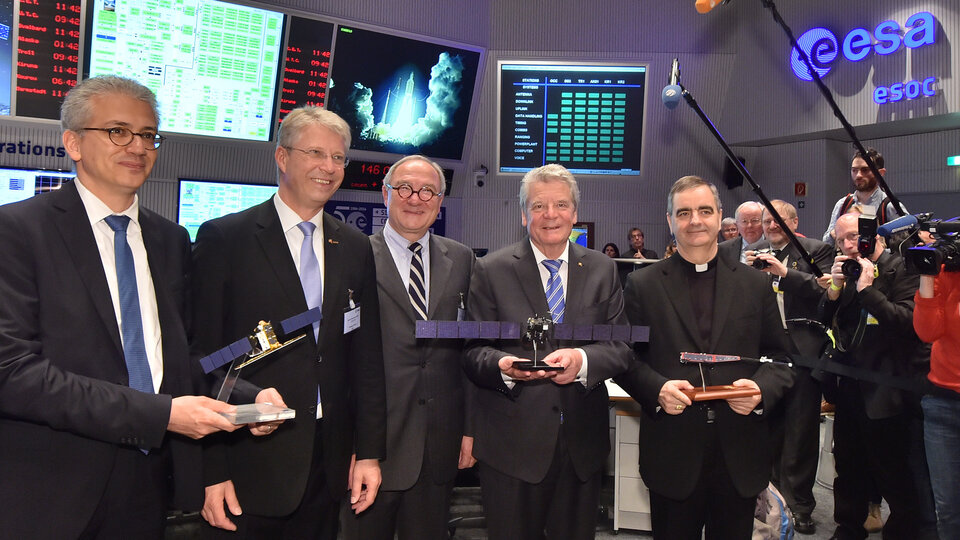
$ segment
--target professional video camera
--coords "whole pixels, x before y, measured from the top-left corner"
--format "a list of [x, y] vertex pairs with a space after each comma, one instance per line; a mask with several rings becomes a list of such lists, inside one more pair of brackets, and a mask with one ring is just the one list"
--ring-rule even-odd
[[906, 262], [923, 275], [938, 275], [942, 266], [947, 271], [953, 272], [960, 271], [960, 242], [958, 242], [958, 233], [960, 233], [960, 221], [927, 220], [919, 223], [919, 229], [930, 232], [936, 240], [933, 244], [909, 248], [905, 254]]
[[909, 268], [925, 275], [938, 275], [942, 266], [948, 271], [960, 271], [960, 243], [958, 239], [960, 231], [960, 222], [957, 217], [946, 221], [931, 218], [933, 213], [923, 213], [912, 215], [907, 215], [887, 223], [879, 227], [878, 233], [886, 237], [904, 231], [914, 232], [918, 230], [929, 231], [936, 241], [932, 244], [908, 248], [904, 254], [905, 262]]
[[[862, 214], [858, 220], [858, 232], [859, 236], [857, 246], [860, 256], [869, 258], [874, 252], [876, 248], [876, 238], [878, 231], [878, 221], [875, 215]], [[845, 278], [851, 281], [857, 281], [861, 274], [862, 268], [859, 262], [855, 259], [848, 259], [841, 264], [841, 271]]]

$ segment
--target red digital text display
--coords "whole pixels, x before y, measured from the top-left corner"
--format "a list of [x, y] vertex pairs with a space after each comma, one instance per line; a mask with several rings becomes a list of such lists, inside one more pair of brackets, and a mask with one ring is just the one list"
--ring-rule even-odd
[[54, 119], [59, 118], [59, 109], [65, 95], [77, 82], [79, 58], [81, 0], [67, 0], [56, 2], [49, 2], [38, 0], [20, 0], [19, 23], [19, 35], [17, 47], [16, 90], [16, 115], [21, 116]]
[[279, 122], [294, 108], [304, 105], [323, 106], [326, 96], [331, 55], [331, 44], [334, 24], [305, 18], [293, 17], [290, 26], [280, 98]]

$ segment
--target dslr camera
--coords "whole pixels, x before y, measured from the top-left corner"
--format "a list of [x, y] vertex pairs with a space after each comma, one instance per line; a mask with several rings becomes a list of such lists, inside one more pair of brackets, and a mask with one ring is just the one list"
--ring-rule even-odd
[[[772, 265], [768, 261], [763, 260], [759, 258], [755, 258], [752, 264], [753, 268], [758, 270], [762, 270]], [[768, 248], [763, 248], [755, 250], [755, 255], [758, 255], [766, 253], [772, 253], [772, 249]]]
[[[876, 239], [878, 227], [878, 221], [876, 216], [862, 214], [858, 220], [858, 238], [857, 247], [860, 257], [870, 257], [874, 252], [876, 248]], [[841, 271], [846, 279], [854, 282], [858, 280], [862, 272], [862, 268], [857, 259], [848, 259], [841, 264]]]

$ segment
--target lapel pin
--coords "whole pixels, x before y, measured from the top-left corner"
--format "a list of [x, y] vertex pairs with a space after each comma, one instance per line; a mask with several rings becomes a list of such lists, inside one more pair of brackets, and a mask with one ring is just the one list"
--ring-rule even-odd
[[326, 241], [331, 244], [337, 245], [340, 243], [336, 240], [331, 238]]
[[582, 262], [578, 262], [578, 266], [582, 267], [583, 266]]

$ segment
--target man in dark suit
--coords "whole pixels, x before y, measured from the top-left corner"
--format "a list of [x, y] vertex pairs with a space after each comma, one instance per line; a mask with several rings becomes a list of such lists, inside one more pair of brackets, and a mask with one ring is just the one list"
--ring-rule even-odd
[[[640, 473], [650, 490], [653, 537], [675, 540], [700, 539], [705, 526], [707, 539], [737, 540], [751, 538], [756, 497], [768, 484], [771, 469], [770, 444], [766, 417], [792, 382], [792, 371], [785, 366], [744, 361], [713, 364], [703, 367], [679, 362], [680, 352], [701, 352], [757, 358], [763, 356], [782, 359], [789, 347], [768, 278], [732, 259], [718, 256], [717, 239], [722, 211], [715, 186], [697, 177], [689, 176], [676, 181], [668, 197], [668, 223], [677, 240], [678, 253], [664, 261], [631, 273], [624, 295], [630, 324], [650, 326], [649, 342], [635, 346], [640, 360], [618, 382], [643, 408], [640, 427]], [[758, 391], [755, 395], [694, 403], [684, 392], [706, 385], [725, 385]]]
[[189, 244], [186, 230], [139, 206], [136, 192], [150, 174], [160, 143], [156, 97], [147, 87], [117, 76], [83, 80], [69, 93], [62, 107], [63, 144], [76, 166], [76, 179], [58, 190], [0, 208], [0, 367], [0, 459], [4, 472], [0, 487], [0, 526], [6, 538], [162, 538], [165, 510], [172, 494], [177, 509], [198, 509], [201, 501], [200, 447], [189, 439], [236, 428], [219, 414], [234, 408], [206, 397], [188, 396], [198, 392], [199, 366], [190, 360], [185, 331], [186, 283], [189, 266]]
[[[322, 321], [305, 330], [308, 338], [243, 370], [241, 377], [256, 387], [275, 386], [286, 405], [297, 410], [297, 417], [282, 424], [272, 437], [260, 440], [244, 436], [222, 437], [204, 453], [206, 500], [202, 516], [216, 528], [240, 531], [229, 538], [336, 538], [338, 506], [350, 479], [352, 508], [359, 513], [373, 503], [380, 483], [379, 460], [385, 456], [385, 393], [375, 269], [369, 241], [361, 232], [323, 212], [323, 207], [342, 182], [350, 138], [349, 126], [337, 115], [317, 107], [301, 107], [288, 114], [281, 126], [275, 153], [279, 191], [272, 199], [247, 210], [207, 222], [199, 228], [194, 255], [196, 275], [193, 281], [195, 333], [193, 345], [206, 355], [251, 332], [260, 319], [277, 322], [315, 307], [322, 307]], [[241, 392], [241, 402], [253, 396]]]
[[475, 259], [472, 251], [465, 245], [429, 232], [441, 208], [446, 182], [441, 167], [423, 156], [412, 155], [395, 162], [384, 179], [382, 190], [389, 217], [382, 230], [370, 237], [377, 269], [384, 356], [384, 368], [387, 380], [387, 457], [381, 464], [383, 481], [376, 502], [364, 514], [343, 513], [342, 522], [345, 538], [360, 540], [392, 540], [396, 532], [400, 540], [445, 539], [451, 495], [458, 468], [472, 466], [472, 437], [465, 435], [466, 398], [473, 383], [466, 382], [460, 361], [463, 343], [457, 340], [433, 340], [415, 339], [416, 320], [457, 320], [462, 314]]
[[[890, 514], [883, 528], [884, 538], [928, 539], [937, 537], [928, 477], [913, 471], [927, 471], [923, 453], [914, 451], [922, 447], [918, 396], [904, 390], [840, 375], [837, 384], [833, 447], [837, 476], [834, 482], [834, 516], [837, 526], [832, 538], [840, 540], [862, 539], [867, 536], [864, 526], [875, 485], [890, 507]], [[856, 368], [869, 370], [900, 381], [923, 380], [929, 369], [929, 352], [923, 348], [913, 329], [914, 293], [919, 283], [919, 276], [906, 271], [902, 259], [884, 251], [879, 239], [872, 253], [866, 256], [859, 254], [859, 215], [843, 214], [835, 222], [836, 243], [840, 251], [832, 264], [830, 283], [822, 298], [819, 315], [824, 323], [832, 325], [837, 349], [843, 352], [843, 362]], [[842, 267], [845, 261], [855, 261], [860, 267], [859, 277], [853, 279], [844, 274]]]
[[738, 236], [719, 243], [719, 249], [722, 256], [728, 256], [745, 263], [747, 246], [761, 240], [763, 234], [762, 219], [763, 205], [755, 201], [747, 201], [738, 206], [735, 213]]
[[[593, 539], [602, 470], [609, 447], [607, 394], [602, 381], [626, 370], [632, 358], [628, 346], [619, 342], [576, 343], [551, 341], [537, 352], [541, 361], [563, 369], [559, 371], [525, 371], [514, 366], [515, 362], [532, 357], [531, 348], [518, 340], [478, 340], [468, 343], [464, 361], [468, 376], [478, 385], [474, 454], [479, 461], [484, 510], [491, 539], [543, 538]], [[625, 324], [622, 293], [613, 261], [601, 253], [572, 244], [568, 239], [578, 215], [579, 191], [574, 177], [561, 165], [547, 165], [526, 173], [520, 185], [521, 220], [530, 237], [480, 259], [471, 284], [468, 309], [470, 320], [524, 322], [535, 315], [551, 316], [555, 322], [582, 324]]]
[[[771, 275], [773, 289], [777, 294], [777, 301], [795, 348], [794, 384], [784, 397], [783, 405], [777, 412], [775, 426], [773, 481], [785, 498], [793, 513], [795, 531], [804, 534], [813, 534], [816, 527], [811, 515], [816, 505], [813, 490], [819, 458], [819, 437], [821, 390], [819, 382], [812, 377], [810, 368], [819, 358], [827, 339], [825, 327], [816, 324], [818, 305], [824, 290], [819, 284], [810, 263], [802, 258], [796, 246], [789, 241], [787, 236], [768, 211], [764, 208], [763, 217], [764, 239], [747, 247], [747, 264], [753, 265], [757, 258], [767, 264], [762, 270]], [[834, 256], [833, 248], [818, 240], [797, 236], [799, 242], [814, 261], [822, 273], [829, 275]], [[798, 226], [797, 212], [793, 205], [781, 200], [774, 200], [770, 203], [794, 233]], [[757, 250], [772, 250], [758, 255]]]

